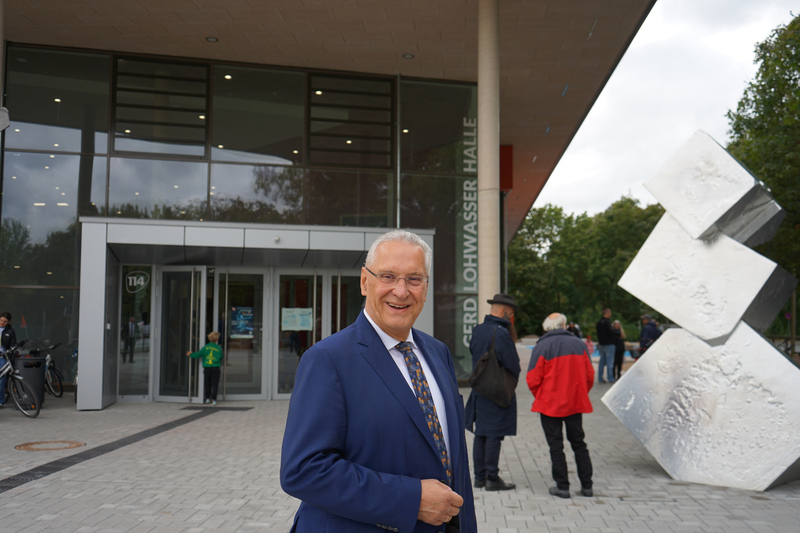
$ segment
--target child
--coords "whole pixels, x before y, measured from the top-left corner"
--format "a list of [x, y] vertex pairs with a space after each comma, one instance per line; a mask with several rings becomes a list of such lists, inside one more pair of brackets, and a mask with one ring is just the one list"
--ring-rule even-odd
[[202, 364], [204, 368], [204, 403], [209, 404], [216, 405], [216, 400], [220, 375], [220, 368], [222, 357], [222, 348], [217, 344], [220, 334], [217, 332], [211, 332], [207, 337], [210, 342], [196, 352], [187, 352], [187, 356], [194, 358], [202, 358]]

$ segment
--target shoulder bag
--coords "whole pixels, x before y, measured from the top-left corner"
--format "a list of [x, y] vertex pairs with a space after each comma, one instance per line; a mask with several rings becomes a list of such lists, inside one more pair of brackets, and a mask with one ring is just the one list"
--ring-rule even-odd
[[509, 370], [502, 366], [497, 357], [495, 349], [495, 343], [496, 327], [493, 332], [491, 346], [479, 359], [469, 378], [469, 384], [477, 393], [501, 407], [506, 408], [510, 406], [515, 393], [517, 382]]

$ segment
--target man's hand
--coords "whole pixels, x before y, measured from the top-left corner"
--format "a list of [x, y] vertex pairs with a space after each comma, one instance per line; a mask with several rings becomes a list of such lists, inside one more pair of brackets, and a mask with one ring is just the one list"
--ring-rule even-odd
[[440, 525], [445, 522], [449, 522], [452, 517], [458, 514], [464, 501], [462, 497], [456, 493], [447, 485], [437, 480], [431, 479], [421, 480], [421, 501], [418, 519], [426, 523], [433, 525]]

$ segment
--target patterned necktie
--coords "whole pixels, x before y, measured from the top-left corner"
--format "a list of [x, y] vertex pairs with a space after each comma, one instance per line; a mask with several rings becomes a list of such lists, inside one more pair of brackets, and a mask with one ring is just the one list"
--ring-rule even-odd
[[441, 460], [447, 474], [448, 484], [452, 485], [452, 472], [449, 458], [437, 412], [431, 395], [428, 383], [419, 361], [413, 350], [411, 342], [402, 342], [395, 346], [403, 356], [409, 372], [414, 390], [434, 440]]

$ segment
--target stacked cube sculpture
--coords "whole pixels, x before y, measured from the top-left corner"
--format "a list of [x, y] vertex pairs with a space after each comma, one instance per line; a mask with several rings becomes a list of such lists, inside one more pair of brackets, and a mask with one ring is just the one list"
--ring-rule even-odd
[[795, 289], [798, 281], [781, 267], [749, 248], [772, 239], [785, 213], [771, 197], [768, 190], [708, 135], [698, 131], [645, 185], [667, 211], [619, 281], [619, 285], [681, 327], [667, 330], [601, 399], [675, 480], [761, 491], [800, 478], [800, 370], [760, 335], [770, 324]]

